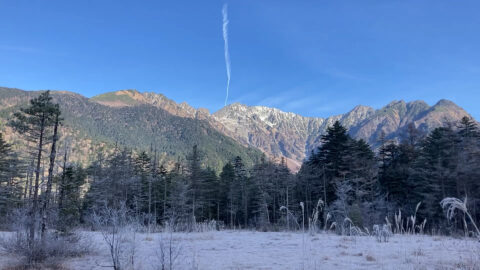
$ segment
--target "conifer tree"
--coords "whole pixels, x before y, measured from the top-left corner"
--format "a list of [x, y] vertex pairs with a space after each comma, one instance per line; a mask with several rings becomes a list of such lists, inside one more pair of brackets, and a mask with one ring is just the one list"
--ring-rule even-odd
[[234, 166], [229, 162], [224, 165], [224, 166], [220, 175], [220, 190], [222, 190], [223, 198], [221, 199], [222, 203], [222, 207], [225, 211], [224, 212], [224, 219], [231, 227], [235, 226], [236, 214], [238, 209], [237, 204], [237, 197], [236, 195], [238, 186], [235, 185], [235, 173]]
[[205, 182], [203, 178], [202, 170], [201, 166], [201, 155], [198, 149], [197, 145], [194, 145], [191, 154], [187, 157], [188, 165], [188, 183], [190, 191], [189, 198], [191, 206], [191, 214], [192, 222], [195, 222], [195, 220], [198, 216], [198, 210], [204, 206], [203, 190]]
[[248, 207], [249, 205], [250, 185], [247, 173], [245, 166], [240, 156], [235, 157], [233, 165], [235, 174], [234, 183], [237, 187], [236, 193], [236, 197], [239, 216], [241, 216], [241, 222], [239, 219], [239, 225], [243, 223], [244, 228], [248, 227], [248, 221], [249, 211]]
[[204, 204], [202, 210], [203, 214], [202, 215], [203, 219], [207, 219], [210, 220], [214, 219], [218, 220], [219, 214], [219, 202], [220, 198], [219, 193], [219, 181], [216, 172], [211, 168], [207, 168], [202, 171], [204, 182], [204, 187], [202, 191], [204, 200]]
[[60, 188], [63, 198], [62, 204], [58, 206], [59, 216], [59, 222], [58, 226], [59, 230], [63, 231], [67, 231], [71, 228], [79, 224], [81, 220], [82, 203], [81, 198], [81, 188], [84, 184], [87, 176], [86, 171], [80, 167], [76, 167], [68, 166], [64, 171], [62, 175], [63, 180]]
[[19, 159], [16, 152], [13, 152], [12, 145], [7, 143], [3, 138], [3, 135], [0, 131], [0, 217], [4, 217], [8, 213], [16, 207], [19, 206], [23, 191], [21, 185], [20, 178], [24, 171], [24, 167], [22, 163]]
[[37, 216], [39, 208], [39, 190], [42, 155], [44, 150], [44, 146], [48, 143], [48, 136], [50, 129], [55, 124], [55, 113], [59, 110], [52, 102], [49, 90], [40, 94], [40, 96], [31, 100], [29, 106], [25, 108], [21, 108], [19, 112], [14, 113], [14, 118], [9, 124], [13, 127], [15, 131], [21, 134], [34, 145], [35, 160], [36, 164], [35, 169], [35, 175], [32, 204], [29, 213], [30, 217], [29, 226], [29, 242], [31, 246], [35, 238], [35, 228], [38, 221]]
[[457, 142], [455, 132], [449, 127], [441, 127], [434, 130], [427, 136], [423, 143], [421, 151], [418, 158], [412, 168], [412, 174], [409, 181], [413, 187], [409, 191], [411, 204], [409, 208], [413, 209], [415, 204], [421, 201], [424, 206], [419, 210], [420, 216], [426, 217], [433, 222], [437, 224], [444, 221], [442, 210], [438, 202], [447, 197], [462, 197], [464, 193], [458, 193], [456, 181], [457, 171]]
[[151, 159], [145, 151], [143, 151], [134, 159], [135, 172], [138, 177], [140, 183], [138, 183], [140, 187], [136, 196], [138, 199], [140, 205], [139, 210], [148, 215], [147, 219], [149, 225], [151, 223], [152, 215], [152, 193], [153, 185], [152, 168]]
[[274, 171], [275, 169], [272, 163], [268, 162], [265, 157], [262, 157], [260, 163], [255, 165], [252, 169], [252, 181], [255, 188], [253, 194], [251, 203], [253, 208], [253, 212], [256, 221], [255, 225], [258, 229], [265, 230], [270, 229], [272, 221], [273, 209], [273, 185]]

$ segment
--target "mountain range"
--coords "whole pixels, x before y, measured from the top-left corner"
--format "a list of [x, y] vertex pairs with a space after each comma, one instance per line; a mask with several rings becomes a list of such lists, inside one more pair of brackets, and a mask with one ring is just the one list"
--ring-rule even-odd
[[[239, 154], [247, 163], [257, 162], [263, 153], [274, 160], [286, 159], [289, 167], [294, 171], [298, 170], [301, 163], [310, 152], [320, 145], [321, 137], [329, 126], [338, 121], [347, 128], [352, 137], [365, 140], [374, 148], [378, 147], [382, 136], [388, 140], [400, 141], [405, 135], [409, 125], [415, 126], [421, 133], [425, 134], [437, 127], [450, 123], [458, 122], [464, 116], [471, 116], [464, 110], [449, 100], [441, 100], [431, 106], [422, 101], [394, 101], [380, 109], [359, 105], [346, 113], [325, 118], [307, 117], [273, 108], [262, 106], [248, 106], [238, 103], [230, 104], [213, 113], [203, 108], [194, 108], [186, 103], [177, 103], [161, 94], [131, 90], [120, 90], [99, 95], [91, 98], [87, 98], [75, 93], [64, 91], [53, 91], [52, 95], [64, 110], [66, 135], [74, 138], [78, 160], [87, 162], [99, 148], [111, 149], [117, 143], [136, 149], [156, 149], [164, 161], [168, 163], [182, 158], [197, 143], [205, 155], [206, 165], [218, 170], [228, 160]], [[0, 119], [6, 120], [13, 110], [27, 103], [29, 99], [37, 95], [39, 91], [26, 91], [9, 88], [0, 88]], [[6, 130], [5, 126], [0, 124], [1, 128]]]

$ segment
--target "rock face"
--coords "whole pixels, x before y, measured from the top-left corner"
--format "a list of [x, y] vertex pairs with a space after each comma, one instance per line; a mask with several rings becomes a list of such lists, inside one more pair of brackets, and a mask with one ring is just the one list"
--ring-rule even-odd
[[[309, 153], [321, 144], [321, 136], [325, 134], [326, 129], [338, 120], [342, 125], [346, 127], [354, 138], [363, 139], [375, 148], [379, 145], [380, 138], [383, 134], [386, 139], [399, 141], [404, 137], [409, 125], [413, 125], [420, 131], [425, 134], [437, 127], [450, 123], [458, 122], [461, 118], [470, 115], [451, 101], [441, 99], [437, 104], [430, 106], [422, 101], [405, 102], [401, 101], [394, 101], [384, 107], [377, 110], [367, 106], [357, 106], [347, 113], [326, 118], [306, 117], [289, 112], [284, 112], [278, 109], [261, 106], [248, 106], [237, 103], [231, 104], [212, 114], [206, 109], [201, 108], [196, 109], [185, 103], [177, 103], [161, 94], [149, 92], [141, 93], [135, 90], [123, 90], [106, 93], [88, 100], [111, 108], [126, 108], [144, 105], [156, 107], [176, 117], [202, 120], [221, 133], [246, 146], [257, 148], [275, 161], [285, 157], [289, 166], [294, 171], [298, 169], [302, 162]], [[16, 104], [20, 99], [28, 100], [35, 92], [26, 92], [16, 89], [9, 89], [0, 96], [0, 105], [6, 107]], [[65, 102], [75, 97], [79, 99], [86, 99], [77, 94], [64, 92], [70, 96]]]
[[[289, 112], [284, 112], [278, 109], [261, 106], [248, 106], [237, 103], [231, 104], [212, 114], [205, 109], [195, 109], [186, 103], [178, 104], [162, 95], [154, 93], [140, 93], [134, 90], [128, 90], [132, 92], [116, 91], [115, 99], [108, 102], [118, 106], [121, 100], [126, 100], [121, 95], [129, 95], [130, 99], [124, 106], [141, 103], [150, 104], [161, 108], [176, 116], [206, 120], [216, 129], [246, 146], [252, 146], [259, 149], [272, 159], [286, 158], [289, 167], [294, 170], [298, 169], [301, 163], [309, 153], [321, 144], [321, 136], [325, 134], [326, 129], [338, 120], [342, 125], [346, 127], [354, 138], [363, 139], [375, 148], [379, 143], [382, 133], [386, 139], [399, 141], [406, 133], [408, 127], [411, 123], [420, 131], [425, 134], [437, 127], [444, 125], [449, 122], [453, 123], [458, 121], [464, 116], [470, 116], [467, 112], [449, 100], [440, 100], [435, 106], [430, 106], [423, 101], [394, 101], [382, 108], [377, 110], [367, 106], [358, 105], [347, 113], [326, 118], [306, 117]], [[110, 97], [112, 100], [112, 93], [107, 93]], [[93, 100], [99, 99], [95, 96]]]
[[387, 139], [400, 140], [406, 133], [408, 125], [413, 124], [421, 133], [425, 134], [437, 127], [450, 123], [455, 124], [464, 116], [470, 116], [466, 111], [452, 102], [447, 100], [441, 100], [433, 106], [429, 106], [425, 102], [421, 101], [406, 102], [402, 101], [395, 101], [380, 109], [375, 111], [371, 116], [367, 118], [358, 125], [354, 126], [350, 129], [350, 133], [357, 138], [362, 138], [369, 142], [373, 146], [377, 145], [383, 131]]
[[305, 117], [289, 112], [284, 112], [277, 109], [260, 106], [248, 107], [244, 105], [236, 103], [225, 107], [213, 114], [213, 118], [224, 126], [227, 131], [226, 134], [234, 138], [239, 142], [257, 147], [271, 157], [276, 158], [285, 157], [291, 164], [291, 169], [297, 169], [307, 154], [319, 145], [321, 137], [325, 132], [328, 127], [338, 120], [348, 128], [357, 125], [362, 121], [374, 113], [374, 109], [363, 106], [358, 106], [348, 113], [344, 115], [339, 115], [326, 118], [321, 118]]
[[378, 110], [365, 106], [358, 106], [349, 112], [345, 114], [324, 118], [311, 118], [281, 111], [277, 109], [258, 106], [250, 107], [239, 104], [233, 104], [225, 107], [213, 114], [213, 118], [223, 125], [230, 132], [226, 134], [245, 144], [253, 145], [273, 157], [282, 156], [300, 162], [313, 150], [320, 145], [322, 136], [328, 127], [338, 120], [342, 125], [346, 127], [354, 138], [363, 139], [375, 148], [378, 144], [383, 133], [386, 139], [400, 141], [406, 134], [408, 126], [412, 123], [421, 133], [426, 134], [435, 128], [450, 123], [458, 122], [463, 116], [469, 116], [467, 112], [449, 100], [441, 100], [432, 107], [421, 101], [406, 102], [402, 101], [395, 101]]

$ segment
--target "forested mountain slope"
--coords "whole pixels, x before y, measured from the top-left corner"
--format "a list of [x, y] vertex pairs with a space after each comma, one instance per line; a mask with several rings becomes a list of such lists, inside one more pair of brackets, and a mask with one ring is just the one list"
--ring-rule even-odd
[[[134, 150], [142, 150], [157, 151], [160, 155], [163, 162], [171, 163], [179, 159], [183, 159], [193, 146], [197, 144], [204, 157], [205, 165], [219, 170], [225, 163], [238, 155], [248, 164], [252, 164], [261, 157], [260, 151], [243, 146], [211, 127], [208, 122], [201, 120], [176, 116], [158, 107], [147, 104], [140, 104], [136, 106], [105, 106], [75, 93], [54, 91], [52, 94], [54, 101], [60, 104], [65, 122], [65, 129], [68, 137], [74, 137], [76, 142], [87, 141], [83, 148], [79, 146], [75, 149], [79, 158], [84, 155], [94, 155], [96, 151], [107, 151], [116, 145], [125, 146]], [[4, 124], [11, 113], [20, 106], [27, 104], [28, 100], [40, 93], [7, 88], [0, 88], [0, 115], [2, 123], [2, 129], [6, 128]]]

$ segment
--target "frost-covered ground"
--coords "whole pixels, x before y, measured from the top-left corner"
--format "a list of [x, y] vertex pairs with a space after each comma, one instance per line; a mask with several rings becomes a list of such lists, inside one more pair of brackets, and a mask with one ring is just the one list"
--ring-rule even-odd
[[[160, 243], [162, 238], [168, 248], [168, 241], [172, 236], [174, 247], [179, 247], [180, 253], [174, 269], [480, 269], [480, 243], [471, 239], [466, 240], [443, 237], [400, 235], [393, 236], [388, 243], [379, 243], [372, 237], [345, 237], [332, 234], [304, 235], [300, 233], [275, 232], [227, 231], [219, 232], [193, 233], [153, 234], [136, 234], [134, 246], [130, 241], [126, 246], [135, 248], [134, 257], [135, 269], [160, 269]], [[64, 260], [63, 265], [68, 269], [102, 269], [111, 264], [107, 246], [98, 232], [83, 232], [92, 244], [93, 252], [87, 256]], [[0, 254], [0, 267], [13, 262], [14, 258]]]

